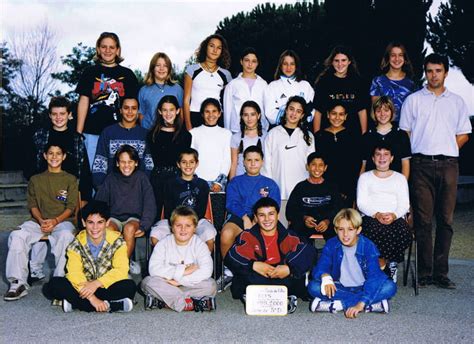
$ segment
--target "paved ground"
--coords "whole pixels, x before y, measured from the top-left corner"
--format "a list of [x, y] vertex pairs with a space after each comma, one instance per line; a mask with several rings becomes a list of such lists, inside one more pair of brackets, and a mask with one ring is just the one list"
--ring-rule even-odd
[[[191, 313], [178, 314], [168, 310], [143, 311], [143, 297], [137, 296], [138, 303], [133, 312], [126, 314], [90, 314], [79, 312], [65, 314], [59, 307], [53, 307], [41, 294], [41, 284], [35, 285], [24, 299], [14, 302], [0, 301], [0, 343], [49, 343], [53, 341], [61, 343], [80, 343], [104, 341], [111, 342], [247, 342], [255, 343], [312, 342], [330, 341], [337, 343], [430, 343], [472, 343], [474, 336], [474, 252], [474, 208], [472, 204], [457, 208], [455, 219], [456, 225], [450, 276], [459, 285], [456, 291], [447, 291], [432, 287], [420, 290], [420, 295], [415, 297], [412, 288], [399, 285], [399, 291], [392, 303], [392, 312], [386, 315], [374, 314], [364, 314], [357, 320], [347, 320], [340, 314], [311, 314], [308, 309], [308, 303], [300, 301], [297, 313], [283, 317], [252, 317], [246, 315], [240, 302], [231, 299], [229, 291], [221, 294], [217, 298], [218, 308], [216, 312], [199, 314]], [[7, 289], [4, 273], [8, 231], [0, 231], [0, 290], [2, 294]]]

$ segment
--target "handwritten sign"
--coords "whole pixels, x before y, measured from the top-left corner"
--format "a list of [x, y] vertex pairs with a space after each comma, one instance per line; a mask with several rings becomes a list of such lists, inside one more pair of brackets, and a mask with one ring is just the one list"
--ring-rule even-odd
[[269, 316], [280, 316], [287, 315], [288, 301], [288, 291], [286, 286], [274, 285], [249, 285], [246, 289], [246, 312], [248, 315]]

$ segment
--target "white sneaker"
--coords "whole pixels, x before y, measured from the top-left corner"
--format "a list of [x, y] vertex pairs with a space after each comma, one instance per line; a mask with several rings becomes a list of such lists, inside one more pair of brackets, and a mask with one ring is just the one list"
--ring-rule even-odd
[[73, 311], [73, 309], [71, 303], [70, 303], [65, 299], [63, 299], [62, 302], [62, 308], [65, 313], [69, 313]]
[[218, 278], [216, 282], [218, 290], [216, 291], [219, 293], [224, 291], [229, 288], [232, 283], [233, 276], [227, 275], [224, 273]]
[[39, 281], [45, 278], [45, 275], [43, 271], [41, 270], [35, 270], [30, 272], [30, 277], [34, 282]]
[[382, 301], [366, 306], [365, 311], [367, 313], [371, 312], [378, 313], [389, 313], [390, 309], [390, 307], [389, 303], [387, 299], [382, 300]]
[[316, 297], [310, 304], [310, 311], [313, 312], [323, 312], [336, 313], [339, 311], [337, 310], [342, 310], [342, 304], [336, 304], [334, 303], [338, 301], [323, 301], [319, 298]]
[[131, 260], [130, 259], [130, 263], [129, 270], [130, 274], [138, 275], [141, 274], [141, 268], [139, 263], [135, 261]]
[[390, 262], [389, 265], [390, 276], [395, 284], [397, 283], [397, 278], [398, 266], [396, 262]]

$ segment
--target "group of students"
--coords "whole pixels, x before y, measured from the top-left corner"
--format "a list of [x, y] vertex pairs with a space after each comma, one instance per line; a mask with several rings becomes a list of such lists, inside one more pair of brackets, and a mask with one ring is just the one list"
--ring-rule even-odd
[[[149, 275], [141, 283], [146, 309], [167, 307], [176, 310], [214, 310], [217, 285], [231, 286], [232, 296], [245, 302], [245, 288], [253, 283], [286, 285], [289, 291], [288, 308], [290, 313], [296, 309], [297, 298], [310, 299], [311, 311], [343, 311], [349, 319], [364, 311], [389, 312], [388, 300], [396, 293], [396, 268], [412, 239], [405, 217], [410, 207], [408, 181], [410, 170], [411, 144], [409, 135], [397, 126], [403, 101], [415, 89], [410, 77], [411, 65], [403, 44], [389, 44], [381, 64], [383, 75], [374, 79], [371, 86], [373, 127], [369, 126], [364, 92], [354, 57], [346, 47], [334, 47], [314, 88], [304, 80], [298, 55], [289, 49], [280, 56], [274, 80], [269, 84], [255, 73], [259, 61], [255, 49], [246, 49], [241, 56], [242, 72], [233, 81], [229, 72], [230, 57], [225, 39], [217, 34], [206, 37], [196, 52], [197, 63], [185, 69], [184, 90], [174, 81], [171, 61], [165, 53], [153, 55], [143, 88], [138, 91], [136, 78], [130, 70], [121, 66], [120, 41], [114, 33], [105, 32], [97, 39], [95, 65], [86, 69], [77, 87], [79, 95], [77, 131], [67, 126], [71, 113], [70, 103], [63, 97], [54, 97], [49, 104], [51, 126], [37, 131], [33, 137], [28, 203], [33, 218], [10, 235], [6, 274], [11, 286], [3, 299], [16, 300], [27, 294], [29, 277], [35, 280], [45, 278], [42, 268], [47, 248], [39, 241], [46, 235], [56, 258], [55, 274], [45, 289], [50, 298], [62, 300], [63, 311], [131, 311], [136, 287], [127, 274], [140, 274], [140, 265], [131, 259], [137, 237], [149, 237], [154, 249], [148, 265]], [[218, 284], [212, 278], [213, 264], [210, 252], [214, 250], [217, 230], [206, 217], [211, 192], [225, 192], [227, 217], [220, 233], [220, 250], [226, 267]], [[310, 236], [321, 233], [327, 242], [318, 260]], [[73, 217], [78, 208], [84, 229], [74, 238]], [[435, 54], [425, 60], [425, 72], [430, 64], [443, 64]], [[471, 132], [464, 121], [460, 121], [455, 135]], [[306, 287], [306, 275], [309, 271], [310, 281]], [[355, 204], [362, 215], [352, 208]]]

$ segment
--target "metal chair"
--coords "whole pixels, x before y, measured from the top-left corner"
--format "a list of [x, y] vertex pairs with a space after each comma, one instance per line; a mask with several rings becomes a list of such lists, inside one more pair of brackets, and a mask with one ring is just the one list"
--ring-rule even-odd
[[[408, 214], [406, 218], [407, 222], [412, 233], [412, 241], [409, 246], [406, 260], [403, 263], [404, 270], [403, 279], [403, 285], [407, 287], [408, 281], [408, 276], [411, 271], [412, 286], [414, 289], [415, 296], [417, 296], [419, 292], [418, 285], [418, 265], [417, 248], [417, 244], [416, 235], [411, 219], [410, 214]], [[414, 257], [413, 262], [412, 261], [412, 252]]]

